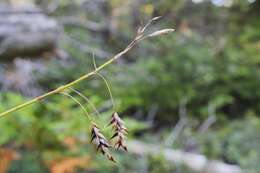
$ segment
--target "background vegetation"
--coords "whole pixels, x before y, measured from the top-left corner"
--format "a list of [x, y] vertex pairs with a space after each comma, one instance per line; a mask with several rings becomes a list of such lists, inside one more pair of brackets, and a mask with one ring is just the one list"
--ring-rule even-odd
[[[123, 117], [130, 132], [129, 141], [134, 139], [160, 146], [183, 150], [189, 152], [202, 154], [211, 159], [219, 160], [226, 163], [239, 165], [245, 172], [256, 173], [260, 171], [260, 133], [260, 67], [260, 2], [256, 0], [246, 0], [242, 1], [230, 0], [145, 0], [127, 0], [123, 1], [115, 0], [107, 1], [103, 0], [91, 1], [83, 0], [79, 1], [63, 0], [56, 1], [48, 0], [34, 0], [36, 4], [40, 6], [48, 15], [56, 19], [64, 28], [64, 33], [60, 40], [59, 49], [63, 51], [65, 58], [58, 58], [53, 54], [41, 57], [36, 60], [26, 60], [39, 62], [44, 69], [33, 71], [34, 88], [38, 89], [37, 95], [72, 80], [93, 69], [92, 57], [93, 53], [98, 64], [102, 64], [108, 58], [126, 46], [136, 32], [138, 26], [154, 16], [163, 16], [163, 20], [154, 26], [155, 28], [165, 26], [175, 28], [176, 32], [169, 36], [149, 40], [144, 42], [126, 56], [101, 72], [111, 84], [113, 94], [119, 114]], [[89, 122], [83, 115], [81, 109], [70, 100], [61, 95], [52, 97], [38, 104], [22, 110], [0, 119], [0, 144], [2, 149], [0, 153], [0, 165], [4, 163], [3, 158], [8, 147], [11, 162], [8, 169], [8, 173], [17, 172], [23, 173], [56, 171], [70, 165], [70, 169], [77, 168], [71, 172], [114, 172], [121, 173], [125, 172], [152, 173], [166, 172], [187, 173], [192, 171], [182, 165], [171, 164], [160, 155], [141, 156], [137, 157], [129, 153], [116, 153], [118, 161], [118, 166], [110, 163], [101, 155], [97, 155], [94, 149], [89, 143]], [[111, 101], [104, 84], [100, 79], [94, 78], [81, 83], [75, 87], [89, 97], [102, 114], [97, 121], [104, 125], [111, 114]], [[21, 93], [3, 88], [0, 94], [0, 110], [3, 111], [12, 106], [27, 100], [26, 93]], [[94, 21], [99, 27], [92, 29], [87, 21]], [[10, 65], [2, 65], [3, 72], [10, 68]], [[1, 81], [2, 86], [7, 81]]]

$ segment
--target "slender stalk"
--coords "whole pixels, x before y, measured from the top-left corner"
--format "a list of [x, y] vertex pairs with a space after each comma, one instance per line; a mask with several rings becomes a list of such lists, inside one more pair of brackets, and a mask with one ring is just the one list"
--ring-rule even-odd
[[[144, 32], [147, 27], [153, 22], [150, 21], [153, 21], [157, 18], [154, 18], [147, 23], [149, 24], [145, 26], [143, 30], [139, 31], [137, 35], [134, 39], [124, 50], [120, 52], [110, 59], [103, 64], [96, 68], [92, 71], [67, 84], [57, 88], [51, 91], [37, 97], [26, 102], [9, 109], [1, 113], [0, 114], [0, 118], [4, 116], [17, 111], [28, 106], [46, 98], [52, 95], [59, 93], [72, 86], [86, 79], [95, 74], [96, 74], [104, 68], [112, 63], [116, 60], [121, 57], [134, 47], [137, 43], [149, 37], [149, 35], [147, 36], [144, 35]], [[164, 30], [160, 30], [164, 32], [156, 32], [160, 34], [154, 35], [152, 35], [152, 37], [162, 35], [167, 34], [174, 31], [173, 29], [168, 29]]]
[[19, 110], [30, 105], [39, 101], [46, 98], [47, 97], [58, 93], [70, 87], [95, 74], [99, 71], [107, 66], [126, 53], [135, 45], [131, 45], [131, 47], [128, 46], [127, 48], [112, 58], [105, 62], [105, 63], [98, 67], [93, 71], [88, 73], [73, 81], [56, 89], [44, 94], [26, 102], [1, 113], [0, 112], [0, 117], [2, 117], [6, 115]]
[[81, 108], [88, 119], [89, 121], [93, 120], [91, 119], [89, 114], [85, 108], [80, 102], [81, 101], [79, 101], [71, 95], [65, 92], [60, 92], [60, 94], [62, 94], [70, 98], [78, 104]]
[[96, 107], [95, 106], [90, 100], [91, 99], [86, 98], [88, 97], [86, 96], [79, 91], [71, 87], [69, 89], [74, 92], [86, 101], [92, 108], [99, 117], [100, 115], [100, 114]]
[[114, 100], [110, 86], [108, 82], [104, 76], [99, 73], [96, 73], [96, 75], [98, 75], [104, 82], [109, 93], [109, 94], [112, 104], [114, 112], [115, 110], [116, 109]]
[[[96, 75], [98, 75], [104, 82], [106, 86], [106, 87], [108, 90], [112, 104], [114, 111], [116, 109], [115, 104], [112, 93], [110, 86], [108, 82], [104, 76], [99, 73], [96, 73]], [[93, 63], [95, 70], [97, 67], [94, 55], [93, 56]]]

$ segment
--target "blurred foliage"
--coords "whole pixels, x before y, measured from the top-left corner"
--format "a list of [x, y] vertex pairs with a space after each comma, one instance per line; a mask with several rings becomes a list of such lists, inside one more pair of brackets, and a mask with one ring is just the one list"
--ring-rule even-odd
[[[225, 4], [216, 4], [217, 1], [203, 1], [197, 4], [191, 1], [171, 0], [159, 1], [153, 0], [145, 1], [120, 1], [116, 0], [104, 2], [96, 1], [90, 14], [82, 9], [91, 7], [89, 2], [61, 0], [60, 5], [56, 11], [51, 15], [55, 17], [72, 14], [79, 18], [84, 18], [106, 23], [107, 28], [99, 33], [76, 27], [65, 26], [64, 30], [66, 37], [62, 42], [61, 47], [72, 57], [63, 61], [54, 59], [47, 63], [47, 70], [43, 73], [36, 73], [38, 82], [46, 91], [70, 81], [93, 69], [92, 53], [81, 49], [77, 45], [89, 45], [93, 48], [111, 52], [116, 52], [125, 46], [137, 29], [138, 25], [144, 20], [154, 16], [163, 15], [165, 19], [153, 27], [161, 26], [174, 27], [177, 31], [171, 36], [164, 38], [150, 40], [143, 43], [116, 64], [110, 66], [102, 72], [111, 85], [117, 109], [124, 118], [131, 134], [130, 139], [139, 137], [144, 140], [160, 143], [162, 136], [169, 136], [170, 127], [179, 121], [181, 103], [185, 102], [185, 106], [188, 122], [172, 146], [185, 150], [200, 152], [213, 159], [217, 159], [232, 164], [237, 164], [250, 173], [257, 173], [260, 155], [260, 137], [258, 133], [260, 129], [260, 67], [260, 38], [259, 1], [232, 1], [233, 5]], [[93, 148], [89, 146], [89, 122], [84, 116], [81, 109], [72, 101], [62, 96], [56, 96], [1, 119], [0, 124], [0, 144], [5, 147], [14, 147], [23, 155], [22, 159], [13, 162], [9, 172], [43, 172], [50, 167], [48, 163], [58, 158], [78, 156], [89, 156], [91, 165], [87, 169], [97, 172], [114, 172], [118, 173], [133, 172], [192, 172], [181, 165], [171, 165], [160, 156], [138, 157], [126, 154], [118, 154], [119, 167], [112, 165], [94, 152]], [[97, 77], [92, 78], [75, 86], [90, 99], [101, 112], [101, 116], [97, 117], [98, 124], [104, 126], [112, 112], [108, 93], [102, 80]], [[26, 99], [14, 93], [0, 93], [0, 111], [22, 102]], [[216, 116], [216, 122], [203, 133], [198, 130], [203, 121], [212, 115]], [[102, 64], [106, 59], [96, 56], [97, 64]], [[38, 4], [46, 7], [45, 1], [37, 0]], [[73, 138], [73, 145], [68, 145], [67, 140]], [[86, 108], [95, 116], [92, 108]], [[106, 135], [110, 133], [109, 129], [105, 131]], [[152, 110], [156, 110], [153, 118]], [[34, 166], [22, 166], [33, 164]], [[144, 131], [149, 133], [143, 135]]]
[[216, 130], [211, 130], [206, 133], [198, 134], [197, 137], [199, 142], [198, 146], [200, 146], [202, 152], [207, 154], [209, 157], [216, 158], [221, 158], [227, 162], [234, 164], [238, 164], [245, 168], [248, 172], [253, 173], [260, 169], [259, 164], [260, 153], [259, 148], [260, 137], [258, 131], [260, 128], [260, 119], [253, 116], [250, 116], [242, 120], [238, 120], [230, 123], [228, 127], [223, 128]]
[[[0, 133], [1, 138], [0, 143], [3, 146], [13, 146], [24, 155], [22, 159], [14, 162], [9, 172], [20, 170], [19, 172], [40, 172], [45, 170], [48, 165], [47, 163], [61, 157], [65, 157], [77, 155], [90, 155], [89, 150], [93, 150], [94, 148], [84, 145], [91, 145], [89, 136], [90, 130], [90, 123], [81, 110], [71, 99], [65, 99], [63, 95], [54, 97], [49, 100], [34, 106], [31, 108], [24, 109], [12, 115], [2, 119], [4, 121], [0, 121], [0, 128], [2, 129]], [[20, 96], [12, 93], [4, 93], [0, 95], [1, 104], [0, 110], [2, 111], [11, 105], [15, 105], [26, 100]], [[129, 139], [136, 132], [147, 128], [148, 125], [130, 118], [126, 118], [125, 120], [131, 133]], [[96, 117], [96, 123], [105, 128], [107, 125], [108, 119], [112, 113], [111, 111], [106, 111], [98, 116], [93, 112], [92, 112], [92, 116]], [[111, 130], [103, 130], [108, 137], [112, 135]], [[103, 100], [95, 101], [95, 105], [100, 104]], [[33, 164], [33, 167], [26, 167], [27, 164]], [[102, 162], [106, 161], [98, 155], [103, 161]], [[93, 153], [91, 157], [95, 158]], [[89, 112], [93, 111], [89, 108]]]

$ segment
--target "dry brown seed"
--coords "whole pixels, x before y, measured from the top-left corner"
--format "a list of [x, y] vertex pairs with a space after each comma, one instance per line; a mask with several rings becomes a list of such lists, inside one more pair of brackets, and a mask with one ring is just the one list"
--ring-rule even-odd
[[175, 29], [161, 29], [163, 30], [156, 31], [148, 35], [148, 37], [153, 37], [161, 35], [164, 35], [175, 31]]
[[113, 137], [112, 135], [111, 139], [115, 139], [115, 142], [114, 147], [118, 149], [120, 149], [120, 148], [126, 151], [127, 151], [127, 148], [125, 142], [126, 144], [126, 136], [128, 132], [127, 127], [126, 129], [124, 121], [119, 117], [119, 116], [117, 112], [114, 112], [112, 115], [110, 123], [110, 125], [112, 125], [114, 132]]
[[110, 153], [109, 149], [110, 145], [108, 142], [108, 141], [100, 131], [96, 124], [93, 124], [91, 131], [91, 141], [96, 147], [97, 151], [99, 151], [104, 155], [106, 156], [108, 160], [115, 162], [114, 158], [113, 157]]
[[109, 155], [107, 155], [108, 160], [112, 161], [112, 162], [116, 163], [116, 160], [114, 158], [110, 153]]
[[162, 16], [156, 16], [158, 17], [154, 17], [154, 18], [150, 20], [154, 22], [155, 21], [160, 20], [158, 19], [162, 18]]

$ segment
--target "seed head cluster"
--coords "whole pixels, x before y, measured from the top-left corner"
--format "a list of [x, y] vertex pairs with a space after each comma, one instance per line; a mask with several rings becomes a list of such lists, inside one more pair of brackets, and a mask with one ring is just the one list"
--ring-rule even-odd
[[111, 154], [109, 150], [110, 146], [111, 147], [108, 141], [105, 137], [100, 131], [100, 130], [97, 126], [97, 125], [93, 123], [93, 125], [91, 131], [91, 141], [95, 146], [96, 144], [96, 148], [98, 152], [99, 151], [104, 155], [108, 158], [107, 159], [113, 162], [115, 162], [115, 160]]
[[[120, 149], [126, 151], [127, 151], [126, 140], [126, 136], [128, 133], [128, 131], [123, 120], [120, 118], [117, 112], [114, 112], [111, 117], [111, 119], [109, 125], [110, 127], [111, 125], [114, 133], [112, 137], [110, 138], [114, 144], [113, 147], [116, 149]], [[116, 162], [114, 158], [110, 152], [110, 148], [112, 148], [112, 145], [111, 147], [110, 143], [102, 133], [99, 128], [95, 123], [91, 123], [93, 124], [91, 130], [91, 142], [95, 145], [97, 150], [107, 157], [107, 159], [113, 162]]]
[[[114, 112], [111, 117], [110, 123], [108, 125], [112, 127], [113, 133], [113, 134], [109, 142], [101, 132], [97, 125], [93, 124], [91, 132], [91, 142], [96, 145], [97, 151], [99, 151], [108, 158], [108, 160], [115, 162], [115, 161], [113, 157], [110, 152], [110, 148], [114, 148], [118, 150], [122, 150], [127, 151], [126, 141], [127, 137], [128, 131], [123, 120], [120, 118], [117, 112]], [[175, 31], [174, 29], [168, 28], [159, 30], [151, 33], [147, 33], [147, 28], [152, 24], [159, 20], [161, 18], [160, 16], [152, 19], [145, 25], [144, 26], [139, 28], [136, 36], [130, 44], [121, 52], [115, 56], [114, 55], [113, 60], [116, 60], [127, 52], [132, 48], [133, 48], [136, 43], [139, 42], [144, 39], [152, 37], [155, 37], [163, 35], [168, 34]], [[110, 145], [111, 142], [114, 145]]]
[[128, 133], [128, 132], [127, 128], [126, 128], [123, 120], [119, 117], [118, 112], [117, 114], [116, 112], [112, 114], [112, 119], [111, 117], [110, 125], [112, 126], [114, 133], [112, 137], [111, 138], [111, 139], [115, 139], [115, 148], [119, 149], [123, 149], [123, 150], [127, 151], [126, 141], [124, 140], [126, 140], [126, 136]]

